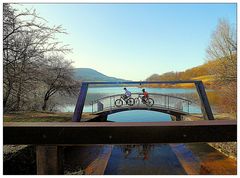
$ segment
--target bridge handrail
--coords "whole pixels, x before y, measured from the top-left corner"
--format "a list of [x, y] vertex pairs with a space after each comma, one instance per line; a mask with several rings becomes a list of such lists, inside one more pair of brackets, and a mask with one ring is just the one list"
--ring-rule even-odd
[[[187, 100], [187, 99], [175, 96], [162, 94], [160, 93], [149, 93], [149, 95], [159, 95], [168, 97], [175, 98], [186, 101], [187, 102], [190, 104], [193, 102], [189, 100]], [[98, 100], [93, 100], [91, 104], [97, 103], [99, 100], [103, 100], [104, 99], [118, 96], [125, 95], [123, 94], [116, 94], [114, 95], [107, 96], [97, 99]], [[132, 95], [137, 94], [143, 94], [141, 93], [132, 93]]]

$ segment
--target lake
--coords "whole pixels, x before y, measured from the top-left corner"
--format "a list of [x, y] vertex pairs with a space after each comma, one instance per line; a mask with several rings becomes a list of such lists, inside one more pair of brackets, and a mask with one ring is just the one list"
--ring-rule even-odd
[[[109, 115], [108, 117], [108, 121], [123, 122], [149, 122], [166, 121], [170, 121], [171, 119], [169, 115], [167, 114], [162, 113], [153, 111], [139, 110], [136, 110], [132, 111], [126, 111], [113, 114]], [[88, 91], [86, 99], [84, 108], [84, 112], [92, 112], [92, 107], [90, 104], [91, 102], [100, 98], [117, 94], [123, 94], [124, 92], [123, 87], [95, 87], [93, 88], [89, 88]], [[171, 88], [145, 88], [147, 92], [152, 93], [156, 93], [177, 96], [186, 98], [187, 96], [197, 95], [197, 93], [196, 89]], [[75, 103], [66, 105], [59, 107], [59, 109], [63, 112], [73, 112], [75, 108], [75, 104], [77, 100], [77, 98], [76, 97]], [[199, 106], [197, 104], [193, 102], [189, 107], [189, 111], [190, 113], [201, 114], [201, 110]], [[142, 88], [134, 87], [127, 87], [129, 88], [127, 89], [133, 93], [141, 93]]]

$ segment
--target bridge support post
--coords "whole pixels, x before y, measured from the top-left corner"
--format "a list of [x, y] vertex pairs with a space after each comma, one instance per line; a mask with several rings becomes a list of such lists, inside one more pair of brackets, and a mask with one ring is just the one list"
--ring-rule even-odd
[[214, 120], [213, 114], [208, 100], [207, 95], [205, 91], [204, 85], [203, 85], [202, 81], [198, 81], [194, 83], [196, 84], [195, 85], [200, 98], [201, 104], [201, 108], [203, 115], [204, 119], [207, 120]]
[[181, 121], [182, 120], [182, 116], [180, 115], [176, 115], [176, 121]]
[[88, 83], [83, 82], [81, 88], [80, 92], [76, 105], [74, 112], [74, 114], [72, 120], [74, 122], [80, 122], [82, 115], [84, 105], [87, 93], [88, 87]]
[[182, 117], [183, 119], [182, 115], [178, 114], [180, 115], [170, 115], [172, 121], [182, 121]]
[[58, 146], [45, 146], [37, 145], [36, 147], [37, 173], [39, 175], [60, 175], [64, 173], [63, 168], [63, 148]]

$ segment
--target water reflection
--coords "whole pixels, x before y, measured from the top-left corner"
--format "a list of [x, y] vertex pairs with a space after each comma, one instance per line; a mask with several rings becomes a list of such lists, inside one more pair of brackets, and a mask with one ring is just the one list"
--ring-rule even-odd
[[126, 159], [132, 155], [134, 155], [131, 153], [135, 153], [134, 156], [137, 159], [148, 160], [149, 158], [149, 156], [151, 152], [154, 148], [154, 145], [152, 144], [133, 145], [132, 144], [130, 145], [119, 145], [118, 148], [119, 146], [123, 154], [125, 159]]
[[106, 168], [104, 174], [111, 175], [172, 175], [173, 173], [179, 175], [186, 174], [186, 173], [178, 159], [176, 155], [168, 144], [130, 144], [132, 145], [126, 144], [128, 145], [114, 145], [113, 149]]
[[108, 115], [107, 121], [119, 122], [156, 122], [167, 121], [171, 121], [170, 115], [163, 113], [154, 111], [142, 110], [132, 110], [128, 111], [120, 112]]

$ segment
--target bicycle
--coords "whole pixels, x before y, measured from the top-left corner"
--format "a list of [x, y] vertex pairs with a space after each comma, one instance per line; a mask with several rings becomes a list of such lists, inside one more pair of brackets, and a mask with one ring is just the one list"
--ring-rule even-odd
[[137, 98], [135, 98], [135, 104], [138, 105], [141, 103], [146, 104], [144, 105], [150, 106], [150, 107], [154, 105], [154, 101], [151, 97], [150, 99], [149, 97], [144, 100], [143, 97], [142, 99], [143, 94], [139, 94]]
[[123, 95], [119, 98], [121, 99], [117, 99], [114, 104], [115, 104], [116, 107], [121, 107], [122, 106], [125, 101], [127, 105], [132, 106], [136, 103], [135, 102], [133, 98], [131, 97], [127, 97], [126, 99], [125, 95]]

